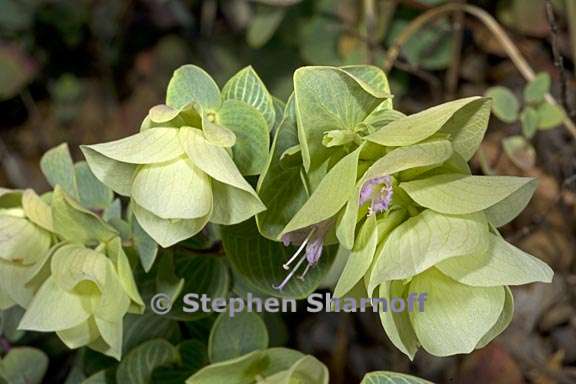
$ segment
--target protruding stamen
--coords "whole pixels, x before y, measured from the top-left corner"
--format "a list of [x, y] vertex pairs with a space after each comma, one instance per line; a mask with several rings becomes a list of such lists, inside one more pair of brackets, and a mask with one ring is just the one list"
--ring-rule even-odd
[[303, 272], [300, 276], [297, 277], [301, 280], [304, 280], [304, 278], [313, 265], [314, 264], [308, 263]]
[[279, 285], [273, 285], [273, 288], [278, 290], [282, 290], [291, 279], [302, 264], [306, 259], [306, 256], [303, 256], [292, 270], [286, 277]]
[[283, 267], [286, 271], [290, 269], [290, 265], [298, 256], [305, 248], [315, 231], [315, 228], [313, 228], [299, 247], [294, 255], [284, 264], [283, 263]]

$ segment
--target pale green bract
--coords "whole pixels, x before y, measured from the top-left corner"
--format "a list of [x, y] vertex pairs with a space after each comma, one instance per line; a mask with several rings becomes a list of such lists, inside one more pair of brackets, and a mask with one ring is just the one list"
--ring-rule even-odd
[[[350, 252], [335, 287], [335, 296], [343, 297], [360, 288], [372, 296], [389, 299], [399, 296], [407, 298], [422, 293], [428, 294], [424, 312], [381, 312], [382, 325], [393, 343], [411, 359], [420, 346], [433, 355], [443, 356], [470, 352], [485, 345], [505, 329], [511, 318], [513, 299], [508, 286], [538, 282], [551, 282], [553, 272], [546, 264], [508, 243], [496, 232], [496, 228], [510, 222], [526, 207], [536, 187], [536, 181], [532, 178], [472, 175], [467, 164], [479, 147], [487, 127], [491, 104], [489, 98], [473, 97], [451, 101], [408, 116], [393, 110], [388, 90], [384, 75], [373, 68], [360, 66], [353, 69], [326, 67], [308, 67], [297, 70], [294, 77], [294, 110], [285, 109], [284, 125], [279, 128], [268, 168], [293, 179], [289, 185], [269, 183], [275, 175], [264, 174], [259, 183], [259, 192], [276, 208], [257, 217], [263, 236], [302, 246], [297, 253], [285, 261], [284, 268], [292, 270], [277, 288], [283, 290], [306, 259], [308, 265], [302, 275], [318, 262], [320, 255], [316, 246], [337, 242]], [[298, 141], [285, 133], [297, 130]], [[304, 253], [300, 262], [296, 263], [299, 252]]]
[[[187, 64], [175, 72], [167, 88], [166, 104], [151, 108], [138, 133], [120, 140], [80, 147], [87, 161], [74, 164], [66, 143], [47, 152], [40, 165], [54, 191], [38, 197], [32, 190], [17, 191], [0, 189], [0, 310], [18, 306], [26, 309], [19, 329], [56, 333], [68, 348], [88, 347], [118, 359], [137, 344], [134, 323], [179, 331], [174, 321], [202, 317], [174, 310], [163, 320], [144, 312], [144, 299], [151, 297], [150, 286], [176, 303], [188, 292], [205, 292], [213, 296], [243, 295], [253, 289], [255, 295], [304, 298], [316, 289], [330, 271], [335, 297], [366, 295], [376, 298], [413, 300], [425, 293], [424, 306], [401, 312], [385, 311], [378, 314], [391, 343], [412, 359], [420, 347], [437, 356], [449, 356], [484, 347], [507, 327], [513, 315], [513, 297], [509, 286], [551, 281], [554, 273], [546, 264], [506, 241], [496, 229], [510, 222], [527, 206], [538, 184], [534, 178], [472, 175], [467, 162], [474, 156], [486, 131], [491, 107], [490, 98], [472, 97], [451, 101], [408, 116], [394, 109], [387, 76], [376, 66], [304, 67], [294, 73], [294, 92], [285, 103], [272, 97], [251, 66], [238, 71], [222, 88], [201, 68]], [[213, 325], [205, 357], [196, 358], [194, 368], [178, 378], [190, 384], [231, 383], [329, 383], [327, 367], [311, 356], [283, 348], [269, 348], [268, 321], [250, 312], [231, 318], [223, 313]], [[200, 353], [203, 345], [174, 345], [157, 338], [132, 349], [116, 371], [117, 381], [151, 382], [170, 365], [185, 366], [186, 347]], [[362, 383], [418, 381], [412, 377], [386, 372], [367, 374]], [[492, 92], [498, 115], [517, 114], [516, 107], [506, 109], [507, 94]], [[527, 89], [526, 100], [538, 101], [548, 84], [542, 78]], [[130, 199], [126, 210], [112, 191]], [[331, 267], [338, 247], [340, 269]], [[106, 372], [100, 371], [86, 382], [105, 378]], [[187, 255], [197, 244], [204, 254]], [[214, 257], [219, 250], [227, 257]], [[138, 257], [143, 268], [134, 265]]]
[[107, 143], [83, 146], [82, 150], [93, 173], [102, 182], [119, 194], [130, 197], [133, 212], [141, 227], [161, 246], [168, 247], [195, 235], [209, 222], [228, 225], [239, 223], [265, 209], [254, 189], [241, 175], [259, 174], [265, 163], [269, 144], [268, 125], [275, 119], [272, 99], [251, 68], [244, 69], [226, 85], [222, 97], [216, 84], [203, 70], [193, 66], [185, 66], [176, 71], [167, 91], [167, 105], [160, 105], [152, 108], [143, 124], [141, 132], [123, 139]]

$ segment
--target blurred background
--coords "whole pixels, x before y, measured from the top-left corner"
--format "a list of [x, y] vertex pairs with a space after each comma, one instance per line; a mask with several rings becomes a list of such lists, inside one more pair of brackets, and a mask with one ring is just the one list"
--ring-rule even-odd
[[[396, 108], [408, 114], [454, 98], [491, 92], [499, 101], [485, 141], [473, 162], [476, 173], [539, 177], [540, 187], [526, 211], [503, 231], [507, 239], [552, 265], [557, 273], [553, 284], [515, 289], [516, 313], [511, 327], [487, 347], [468, 356], [433, 358], [421, 352], [412, 363], [391, 346], [375, 316], [355, 314], [293, 315], [286, 330], [289, 346], [317, 355], [331, 368], [331, 383], [355, 383], [368, 371], [385, 369], [412, 373], [442, 383], [539, 384], [576, 383], [576, 150], [574, 125], [566, 119], [574, 118], [576, 31], [576, 0], [499, 0], [487, 1], [393, 0], [0, 0], [0, 185], [15, 188], [32, 187], [40, 191], [48, 190], [37, 163], [44, 151], [67, 140], [78, 159], [77, 145], [106, 141], [134, 133], [150, 107], [163, 101], [165, 88], [174, 69], [189, 62], [202, 66], [221, 83], [244, 66], [252, 64], [274, 95], [285, 100], [291, 92], [291, 73], [300, 66], [370, 63], [388, 68]], [[526, 81], [495, 34], [478, 18], [459, 11], [441, 12], [429, 23], [419, 26], [401, 47], [398, 58], [392, 62], [385, 56], [397, 38], [446, 3], [474, 5], [487, 12], [489, 22], [497, 21], [536, 73], [547, 72], [551, 79], [550, 91], [565, 111], [525, 99]]]

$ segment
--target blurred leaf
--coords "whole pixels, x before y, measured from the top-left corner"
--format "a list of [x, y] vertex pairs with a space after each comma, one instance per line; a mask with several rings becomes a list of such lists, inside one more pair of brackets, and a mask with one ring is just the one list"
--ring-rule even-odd
[[[11, 98], [15, 96], [32, 80], [35, 75], [36, 69], [33, 61], [23, 51], [16, 47], [0, 45], [0, 100]], [[0, 20], [0, 25], [4, 26], [3, 21], [6, 9], [2, 8]], [[17, 2], [4, 0], [2, 7], [12, 4]]]
[[155, 368], [162, 366], [174, 364], [179, 362], [179, 357], [177, 349], [165, 340], [159, 339], [155, 339], [147, 342], [132, 350], [120, 363], [116, 374], [117, 383], [136, 384], [152, 384], [151, 375]]
[[[417, 31], [402, 47], [402, 53], [410, 64], [428, 70], [437, 70], [446, 68], [452, 60], [452, 51], [454, 46], [453, 39], [453, 35], [449, 24], [445, 19], [425, 26]], [[408, 20], [402, 19], [395, 19], [386, 40], [391, 44], [394, 40], [408, 24]]]
[[75, 164], [75, 171], [78, 190], [80, 197], [80, 203], [85, 207], [91, 209], [104, 209], [112, 203], [113, 198], [113, 194], [112, 190], [98, 180], [93, 174], [85, 161], [82, 161]]
[[339, 40], [342, 30], [342, 26], [337, 22], [325, 17], [315, 16], [303, 25], [301, 32], [300, 43], [301, 57], [308, 63], [314, 65], [339, 65], [343, 63], [338, 53], [338, 46]]
[[536, 159], [536, 152], [532, 145], [522, 135], [516, 135], [503, 139], [502, 144], [505, 152], [515, 165], [516, 165], [522, 169], [527, 170], [531, 169], [534, 167]]
[[515, 95], [507, 88], [500, 86], [496, 86], [488, 89], [485, 95], [493, 99], [492, 110], [497, 117], [504, 122], [511, 123], [515, 122], [518, 118], [518, 114], [520, 105]]
[[538, 127], [539, 129], [544, 130], [554, 128], [561, 124], [564, 120], [566, 116], [564, 112], [561, 107], [557, 105], [553, 105], [547, 102], [545, 102], [538, 107], [537, 110], [539, 120]]
[[2, 12], [0, 12], [0, 25], [4, 31], [5, 30], [13, 32], [26, 30], [31, 27], [33, 20], [35, 8], [40, 2], [33, 0], [2, 0], [0, 3], [2, 8]]
[[73, 161], [67, 143], [64, 143], [47, 151], [42, 157], [40, 163], [41, 169], [49, 183], [54, 187], [59, 184], [67, 194], [77, 200], [79, 199], [77, 179]]
[[238, 313], [233, 317], [227, 312], [220, 314], [213, 326], [210, 336], [208, 350], [209, 358], [212, 363], [233, 359], [254, 351], [265, 349], [268, 345], [269, 340], [266, 326], [263, 320], [255, 313], [243, 311], [245, 312]]
[[539, 121], [539, 117], [537, 112], [534, 108], [530, 107], [526, 107], [520, 114], [520, 119], [522, 127], [522, 131], [525, 137], [532, 138], [535, 134], [538, 128]]
[[285, 13], [285, 9], [280, 7], [261, 6], [256, 8], [255, 13], [249, 25], [247, 33], [247, 41], [250, 46], [254, 48], [259, 48], [265, 45], [272, 37], [278, 28], [284, 17]]
[[3, 378], [9, 384], [40, 384], [46, 372], [49, 363], [48, 356], [43, 352], [37, 349], [28, 347], [18, 347], [11, 350], [0, 362], [0, 378]]
[[167, 295], [171, 299], [170, 305], [174, 303], [177, 298], [182, 292], [185, 280], [182, 278], [178, 278], [175, 273], [174, 259], [172, 251], [167, 251], [162, 256], [159, 262], [158, 271], [156, 277], [156, 290]]
[[18, 329], [18, 326], [24, 314], [24, 309], [18, 306], [14, 306], [0, 312], [0, 335], [5, 337], [12, 342], [16, 342], [23, 337], [25, 332]]
[[545, 96], [549, 91], [550, 87], [550, 77], [548, 73], [542, 72], [537, 75], [524, 89], [523, 93], [524, 99], [527, 103], [539, 103], [543, 101]]

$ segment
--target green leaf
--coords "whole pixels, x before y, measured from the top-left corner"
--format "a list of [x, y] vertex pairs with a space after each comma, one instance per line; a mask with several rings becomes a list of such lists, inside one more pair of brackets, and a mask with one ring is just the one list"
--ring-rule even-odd
[[466, 161], [470, 160], [478, 149], [488, 126], [491, 107], [491, 100], [487, 98], [482, 98], [468, 104], [461, 109], [457, 111], [441, 130], [440, 132], [449, 134], [451, 142], [455, 152], [457, 153]]
[[246, 38], [249, 46], [255, 48], [259, 48], [265, 45], [272, 37], [278, 28], [284, 18], [285, 12], [286, 12], [285, 7], [258, 6], [256, 11], [249, 24]]
[[[408, 146], [419, 142], [431, 136], [442, 129], [453, 118], [457, 121], [465, 120], [468, 115], [476, 113], [477, 109], [466, 109], [464, 115], [457, 115], [455, 114], [473, 102], [477, 106], [482, 98], [476, 97], [470, 97], [468, 98], [460, 99], [435, 106], [418, 113], [395, 120], [384, 126], [377, 131], [365, 137], [366, 140], [385, 146]], [[473, 146], [465, 141], [470, 138], [461, 138], [458, 142], [460, 147], [465, 148], [470, 148]], [[446, 129], [453, 131], [456, 129], [449, 125]], [[478, 118], [478, 122], [482, 122], [482, 118]], [[480, 132], [483, 129], [473, 129]], [[473, 123], [477, 121], [472, 118]], [[479, 139], [475, 138], [474, 142]]]
[[209, 215], [212, 209], [212, 193], [210, 180], [207, 174], [202, 171], [189, 159], [184, 157], [173, 161], [157, 164], [146, 165], [139, 169], [134, 179], [132, 189], [132, 198], [139, 206], [163, 219], [196, 219]]
[[538, 112], [534, 108], [530, 107], [526, 107], [520, 114], [520, 119], [522, 127], [522, 131], [523, 135], [530, 139], [534, 136], [538, 128], [539, 120]]
[[514, 311], [514, 299], [511, 291], [509, 287], [504, 287], [506, 292], [504, 307], [495, 325], [491, 328], [489, 332], [484, 335], [476, 347], [476, 349], [480, 349], [484, 347], [505, 330], [511, 322], [513, 317]]
[[[182, 295], [174, 302], [182, 304], [185, 293], [195, 293], [199, 295], [205, 295], [212, 298], [226, 297], [230, 288], [231, 283], [228, 269], [221, 258], [214, 257], [213, 255], [200, 255], [194, 256], [177, 254], [176, 263], [176, 272], [177, 276], [185, 280], [182, 290]], [[169, 315], [174, 319], [186, 321], [194, 320], [205, 317], [210, 315], [210, 313], [201, 312], [189, 313], [185, 313], [182, 309], [175, 306]]]
[[297, 70], [294, 74], [294, 90], [297, 115], [298, 129], [304, 165], [306, 170], [313, 169], [326, 160], [332, 151], [322, 145], [322, 139], [324, 132], [334, 130], [352, 130], [369, 115], [372, 110], [382, 102], [385, 98], [375, 96], [368, 92], [357, 79], [341, 69], [330, 67], [304, 67]]
[[147, 312], [141, 315], [127, 314], [124, 319], [123, 326], [123, 342], [122, 347], [123, 355], [125, 355], [140, 344], [153, 339], [162, 338], [172, 341], [176, 341], [180, 336], [180, 330], [177, 322], [169, 318], [157, 315], [151, 312]]
[[537, 107], [538, 119], [538, 128], [542, 130], [552, 129], [563, 123], [566, 117], [565, 113], [560, 106], [551, 104], [546, 102]]
[[[395, 346], [412, 360], [420, 344], [410, 323], [409, 312], [405, 311], [395, 312], [388, 309], [387, 311], [380, 311], [379, 314], [382, 325], [389, 339]], [[388, 304], [395, 297], [399, 297], [406, 298], [409, 287], [401, 281], [391, 281], [382, 283], [379, 287], [378, 297], [385, 299]]]
[[366, 220], [360, 230], [351, 253], [341, 274], [337, 284], [334, 290], [334, 297], [341, 297], [350, 291], [368, 270], [372, 263], [378, 240], [378, 233], [376, 227], [376, 215], [370, 215]]
[[158, 253], [158, 246], [154, 240], [144, 231], [140, 225], [137, 220], [132, 220], [132, 230], [134, 245], [137, 250], [140, 261], [145, 272], [149, 272], [153, 265]]
[[208, 222], [210, 215], [194, 219], [162, 219], [133, 202], [132, 206], [132, 210], [138, 222], [144, 230], [156, 242], [161, 246], [165, 248], [169, 247], [183, 240], [190, 238], [202, 230]]
[[[368, 92], [377, 97], [388, 98], [384, 103], [386, 103], [386, 107], [390, 109], [392, 107], [391, 102], [391, 92], [387, 77], [383, 70], [376, 66], [368, 65], [347, 65], [347, 66], [338, 67], [350, 75]], [[379, 104], [378, 109], [384, 108]]]
[[438, 212], [450, 214], [464, 214], [476, 212], [489, 208], [500, 202], [516, 192], [528, 183], [532, 182], [533, 178], [505, 176], [472, 176], [457, 174], [442, 174], [422, 179], [401, 183], [400, 187], [421, 206], [432, 209]]
[[504, 307], [506, 294], [504, 287], [472, 287], [461, 284], [447, 277], [437, 270], [433, 268], [414, 277], [410, 284], [409, 293], [427, 293], [427, 299], [424, 312], [416, 311], [410, 312], [411, 321], [419, 341], [426, 351], [436, 356], [447, 356], [462, 353], [471, 353], [482, 339], [498, 321]]
[[173, 108], [181, 108], [192, 102], [197, 103], [207, 110], [215, 110], [220, 106], [221, 100], [220, 92], [217, 84], [208, 73], [201, 68], [194, 65], [184, 65], [175, 71], [168, 85], [166, 100], [166, 104]]
[[426, 210], [418, 215], [409, 219], [397, 227], [388, 237], [372, 271], [369, 284], [368, 292], [371, 293], [375, 287], [386, 281], [408, 278], [418, 274], [446, 259], [457, 256], [473, 255], [482, 253], [489, 247], [489, 234], [487, 222], [482, 213], [460, 216], [443, 215], [430, 210]]
[[112, 375], [111, 375], [110, 371], [106, 371], [102, 370], [92, 375], [82, 382], [81, 384], [110, 384], [112, 383], [111, 379]]
[[251, 220], [241, 224], [222, 228], [222, 240], [226, 254], [236, 272], [243, 276], [246, 283], [259, 292], [272, 296], [295, 298], [305, 298], [317, 288], [330, 268], [335, 255], [335, 249], [328, 247], [324, 249], [323, 254], [318, 265], [311, 269], [304, 280], [294, 279], [281, 291], [272, 288], [283, 280], [286, 273], [282, 266], [295, 251], [297, 247], [284, 247], [281, 243], [268, 240], [260, 236], [256, 229], [254, 221]]
[[10, 350], [6, 356], [0, 362], [0, 379], [4, 379], [8, 384], [40, 384], [47, 370], [49, 361], [48, 356], [43, 352], [37, 349], [28, 347], [18, 347]]
[[71, 242], [80, 242], [84, 244], [97, 241], [106, 243], [119, 234], [114, 229], [93, 213], [83, 208], [77, 203], [64, 194], [63, 190], [57, 186], [54, 191], [52, 198], [52, 213], [54, 230], [63, 238]]
[[433, 383], [423, 379], [410, 375], [393, 372], [379, 371], [374, 371], [376, 372], [371, 372], [365, 375], [360, 384], [433, 384]]
[[251, 352], [267, 348], [269, 340], [266, 326], [263, 320], [257, 314], [250, 312], [240, 312], [233, 317], [228, 313], [223, 313], [218, 317], [211, 330], [208, 349], [209, 358], [212, 363], [214, 363], [236, 358]]
[[298, 140], [293, 97], [289, 98], [282, 121], [276, 131], [267, 166], [263, 171], [258, 181], [258, 193], [262, 201], [266, 205], [267, 209], [256, 216], [259, 231], [265, 237], [272, 240], [278, 240], [282, 231], [286, 225], [304, 204], [308, 196], [302, 182], [300, 164], [294, 165], [287, 162], [283, 155], [288, 149], [298, 145]]
[[137, 169], [137, 165], [135, 164], [121, 163], [109, 158], [86, 146], [80, 146], [81, 149], [93, 174], [103, 183], [109, 187], [115, 192], [124, 196], [130, 196], [133, 177]]
[[486, 209], [485, 212], [490, 223], [496, 227], [499, 227], [507, 224], [520, 214], [528, 204], [534, 193], [538, 185], [538, 179], [532, 179], [505, 199], [494, 205]]
[[255, 351], [235, 359], [213, 364], [202, 369], [187, 380], [185, 384], [220, 384], [224, 383], [245, 384], [252, 384], [258, 380], [257, 377], [266, 378], [282, 371], [288, 370], [301, 359], [304, 355], [300, 352], [282, 348], [274, 348], [263, 351]]
[[179, 360], [179, 355], [177, 349], [165, 340], [159, 339], [155, 339], [147, 342], [132, 350], [121, 362], [118, 367], [116, 377], [117, 383], [142, 384], [152, 384], [151, 376], [154, 369], [161, 366], [177, 363]]
[[[273, 128], [275, 120], [275, 110], [272, 97], [264, 84], [258, 75], [252, 67], [248, 66], [236, 73], [224, 86], [222, 92], [222, 96], [224, 100], [236, 100], [241, 101], [255, 108], [264, 118], [270, 131]], [[254, 22], [250, 27], [248, 34], [250, 36], [250, 31], [254, 26]], [[232, 122], [232, 115], [227, 121]], [[279, 8], [274, 9], [276, 12]], [[219, 114], [223, 113], [221, 110]], [[224, 108], [225, 104], [221, 107]]]
[[359, 147], [353, 152], [347, 155], [339, 161], [332, 168], [321, 181], [310, 197], [304, 205], [286, 226], [282, 232], [284, 234], [319, 223], [336, 215], [353, 193], [355, 188], [355, 184], [357, 177], [358, 162], [362, 147]]
[[507, 88], [500, 86], [496, 86], [488, 89], [485, 95], [493, 100], [492, 106], [492, 110], [497, 117], [504, 122], [509, 123], [515, 122], [518, 118], [518, 114], [520, 106], [516, 96]]
[[178, 138], [178, 129], [172, 128], [153, 128], [138, 133], [115, 141], [98, 144], [80, 146], [93, 172], [103, 183], [108, 184], [98, 176], [105, 170], [95, 167], [99, 163], [93, 164], [88, 152], [94, 151], [107, 158], [121, 163], [138, 164], [151, 164], [169, 161], [182, 156], [184, 152], [180, 145]]
[[545, 72], [542, 72], [537, 75], [524, 89], [523, 93], [524, 99], [527, 103], [539, 103], [543, 101], [546, 95], [549, 91], [551, 82], [549, 74]]
[[507, 137], [502, 140], [502, 145], [505, 153], [515, 165], [524, 170], [530, 170], [535, 166], [536, 158], [536, 151], [530, 142], [522, 135], [515, 135], [513, 136]]
[[16, 262], [22, 265], [29, 265], [34, 263], [41, 258], [49, 249], [51, 242], [50, 233], [29, 221], [24, 218], [8, 215], [0, 215], [0, 227], [2, 231], [0, 239], [0, 261], [9, 261]]
[[547, 264], [515, 247], [498, 236], [490, 234], [490, 245], [486, 252], [448, 259], [443, 261], [436, 265], [439, 270], [458, 282], [471, 286], [479, 286], [484, 287], [510, 285], [521, 285], [536, 282], [551, 283], [553, 275], [553, 271]]
[[304, 356], [298, 361], [288, 370], [284, 372], [281, 372], [273, 376], [268, 378], [271, 384], [289, 384], [293, 383], [306, 384], [329, 384], [329, 373], [326, 366], [313, 356]]
[[260, 173], [266, 164], [270, 142], [269, 135], [269, 127], [260, 112], [253, 107], [241, 101], [233, 100], [226, 100], [216, 115], [216, 121], [223, 126], [231, 130], [236, 136], [236, 142], [232, 149], [234, 161], [243, 175], [256, 175]]
[[85, 161], [82, 161], [75, 164], [75, 171], [79, 194], [80, 202], [84, 207], [92, 209], [104, 209], [112, 203], [113, 197], [113, 191], [96, 178]]
[[67, 143], [64, 143], [51, 149], [44, 154], [41, 159], [40, 164], [42, 171], [50, 184], [54, 187], [59, 184], [70, 196], [76, 199], [79, 199], [78, 188], [74, 166]]

